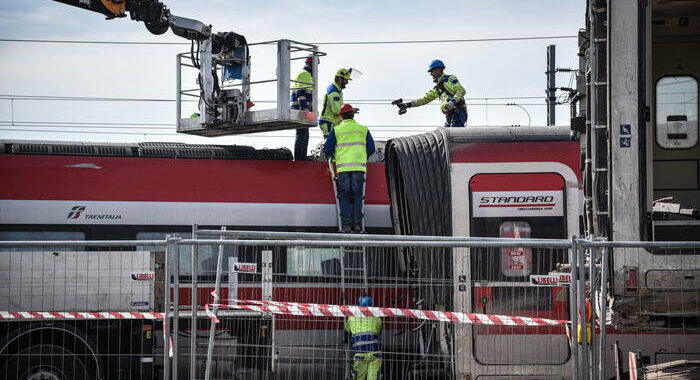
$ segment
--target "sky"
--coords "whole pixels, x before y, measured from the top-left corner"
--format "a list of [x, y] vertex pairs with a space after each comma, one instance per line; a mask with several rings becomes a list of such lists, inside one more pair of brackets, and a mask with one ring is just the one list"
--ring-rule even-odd
[[[546, 125], [546, 46], [555, 44], [557, 68], [578, 68], [577, 38], [556, 38], [536, 40], [357, 45], [327, 44], [323, 42], [437, 40], [572, 36], [584, 25], [585, 0], [509, 0], [436, 2], [414, 1], [354, 1], [350, 3], [309, 0], [299, 3], [281, 1], [249, 2], [226, 0], [163, 0], [174, 15], [196, 19], [213, 26], [213, 31], [232, 31], [244, 35], [250, 43], [281, 39], [318, 43], [319, 49], [327, 54], [319, 65], [319, 88], [324, 90], [339, 67], [352, 67], [364, 73], [352, 81], [344, 91], [344, 99], [362, 110], [355, 120], [368, 126], [377, 140], [434, 130], [445, 122], [436, 102], [399, 116], [389, 100], [419, 98], [434, 85], [426, 69], [431, 60], [438, 58], [446, 63], [446, 73], [457, 76], [467, 91], [468, 126]], [[258, 147], [294, 147], [294, 130], [210, 138], [175, 133], [176, 54], [190, 49], [188, 45], [139, 45], [52, 43], [0, 41], [0, 140], [78, 141], [105, 142], [177, 141], [195, 143], [252, 145]], [[49, 0], [0, 0], [0, 39], [167, 42], [186, 42], [170, 32], [160, 36], [151, 35], [143, 25], [127, 18], [106, 21], [102, 15]], [[268, 48], [252, 48], [252, 79], [274, 79], [275, 51]], [[260, 85], [250, 91], [259, 108], [272, 106], [264, 101], [274, 99], [272, 86]], [[569, 106], [557, 106], [556, 125], [569, 125]], [[558, 73], [557, 87], [574, 87], [570, 73]], [[89, 99], [70, 100], [26, 99], [25, 96], [76, 97]], [[321, 140], [320, 130], [312, 127], [310, 149]], [[182, 114], [196, 112], [196, 103], [184, 103]], [[182, 84], [194, 86], [194, 76], [184, 75]], [[301, 69], [302, 61], [294, 61], [291, 76]], [[121, 101], [100, 101], [93, 98], [117, 98]], [[516, 102], [520, 107], [505, 105]]]

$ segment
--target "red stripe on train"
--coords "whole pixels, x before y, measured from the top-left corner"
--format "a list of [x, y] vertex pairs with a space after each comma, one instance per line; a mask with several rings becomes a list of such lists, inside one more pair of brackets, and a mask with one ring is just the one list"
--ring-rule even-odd
[[479, 143], [456, 143], [451, 145], [450, 152], [450, 159], [451, 163], [530, 162], [560, 162], [570, 167], [581, 183], [580, 170], [579, 141], [546, 141], [544, 142], [501, 142]]
[[[258, 161], [254, 160], [185, 159], [85, 156], [0, 155], [0, 171], [7, 180], [8, 186], [0, 186], [0, 199], [19, 200], [139, 201], [178, 202], [219, 202], [333, 204], [334, 198], [327, 162]], [[369, 163], [366, 196], [366, 204], [389, 204], [383, 163]]]

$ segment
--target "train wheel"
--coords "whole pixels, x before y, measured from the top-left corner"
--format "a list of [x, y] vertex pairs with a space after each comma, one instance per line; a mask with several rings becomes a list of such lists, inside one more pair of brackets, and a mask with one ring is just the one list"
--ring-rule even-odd
[[85, 364], [84, 359], [63, 347], [47, 344], [40, 344], [24, 348], [9, 356], [8, 360], [0, 374], [1, 378], [14, 378], [22, 380], [67, 380], [94, 379], [95, 376]]

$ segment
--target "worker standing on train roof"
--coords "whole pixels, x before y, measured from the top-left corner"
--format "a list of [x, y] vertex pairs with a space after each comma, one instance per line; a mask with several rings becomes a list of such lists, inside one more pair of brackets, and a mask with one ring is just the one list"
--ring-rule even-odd
[[[339, 201], [342, 227], [342, 232], [348, 233], [353, 231], [357, 233], [362, 232], [363, 193], [368, 157], [374, 153], [375, 149], [374, 141], [367, 127], [359, 124], [354, 120], [354, 116], [359, 110], [348, 104], [344, 104], [339, 111], [342, 122], [330, 131], [323, 148], [324, 153], [328, 156], [334, 155], [338, 174], [339, 190]], [[350, 203], [351, 198], [353, 200], [352, 209]]]
[[[375, 379], [380, 379], [381, 367], [382, 361], [380, 336], [382, 325], [380, 317], [356, 317], [352, 316], [348, 318], [344, 329], [351, 334], [352, 342], [352, 346], [355, 351], [353, 359], [352, 379], [356, 380]], [[370, 296], [359, 297], [359, 305], [365, 307], [373, 307], [373, 300]]]
[[340, 109], [343, 104], [343, 95], [342, 91], [347, 85], [351, 79], [351, 75], [352, 69], [340, 68], [336, 73], [333, 83], [327, 87], [324, 97], [320, 117], [318, 122], [324, 137], [324, 140], [328, 138], [330, 131], [341, 122]]
[[[312, 74], [313, 58], [314, 57], [310, 56], [306, 58], [304, 67], [296, 76], [291, 95], [291, 109], [313, 112], [313, 78]], [[297, 128], [294, 151], [294, 159], [297, 161], [307, 160], [307, 153], [309, 137], [309, 128]], [[317, 64], [321, 62], [317, 61]]]
[[421, 106], [429, 103], [438, 97], [440, 100], [440, 109], [446, 116], [445, 127], [465, 127], [468, 115], [464, 98], [466, 94], [465, 90], [454, 75], [449, 75], [444, 73], [445, 65], [441, 60], [437, 59], [430, 63], [428, 71], [432, 77], [436, 85], [421, 98], [407, 103], [400, 102], [396, 103], [401, 111], [408, 108]]

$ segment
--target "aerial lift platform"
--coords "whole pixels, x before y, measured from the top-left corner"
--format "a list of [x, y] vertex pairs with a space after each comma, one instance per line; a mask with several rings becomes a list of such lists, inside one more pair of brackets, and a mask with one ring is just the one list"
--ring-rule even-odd
[[[294, 110], [290, 108], [290, 94], [296, 82], [291, 77], [291, 62], [295, 60], [305, 60], [308, 56], [315, 57], [312, 61], [312, 73], [313, 83], [301, 83], [302, 87], [312, 90], [314, 94], [318, 94], [318, 57], [325, 55], [314, 45], [288, 40], [278, 40], [247, 45], [243, 36], [228, 33], [222, 38], [230, 43], [219, 44], [209, 39], [196, 42], [197, 48], [193, 47], [190, 52], [177, 54], [177, 63], [176, 126], [177, 132], [210, 137], [313, 127], [317, 124], [318, 112], [314, 105], [313, 111]], [[255, 81], [251, 81], [249, 48], [260, 48], [277, 45], [275, 78]], [[251, 85], [275, 84], [275, 99], [271, 108], [268, 104], [253, 106], [250, 96]], [[195, 83], [199, 88], [183, 88], [183, 72], [197, 68], [199, 72]], [[187, 117], [182, 117], [184, 103], [193, 98], [199, 99], [199, 112]]]

